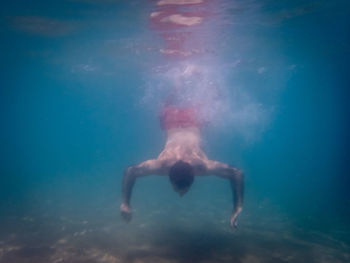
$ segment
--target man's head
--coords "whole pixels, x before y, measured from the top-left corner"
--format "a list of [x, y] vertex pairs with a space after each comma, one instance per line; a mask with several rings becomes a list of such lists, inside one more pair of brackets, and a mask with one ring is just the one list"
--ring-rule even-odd
[[193, 168], [190, 164], [183, 161], [179, 160], [170, 168], [169, 174], [169, 178], [172, 185], [175, 191], [179, 193], [180, 195], [181, 196], [187, 192], [192, 184], [194, 180], [194, 172]]

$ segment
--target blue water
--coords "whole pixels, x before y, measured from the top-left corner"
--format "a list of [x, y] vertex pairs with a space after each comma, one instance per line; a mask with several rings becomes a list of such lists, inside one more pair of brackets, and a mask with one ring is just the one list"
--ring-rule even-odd
[[[132, 200], [133, 221], [126, 225], [119, 216], [122, 173], [126, 167], [157, 156], [161, 150], [166, 138], [158, 123], [158, 110], [169, 89], [166, 84], [179, 72], [157, 52], [162, 42], [149, 27], [148, 19], [154, 5], [152, 1], [75, 0], [53, 1], [14, 1], [3, 3], [0, 12], [0, 59], [0, 144], [0, 262], [291, 262], [350, 262], [350, 252], [349, 129], [349, 85], [348, 62], [350, 46], [349, 1], [221, 1], [220, 15], [213, 22], [215, 37], [205, 36], [209, 52], [201, 62], [209, 72], [208, 79], [192, 90], [207, 94], [199, 99], [209, 98], [207, 107], [211, 122], [203, 131], [203, 148], [210, 158], [230, 163], [244, 170], [246, 186], [244, 206], [237, 231], [230, 230], [231, 193], [227, 182], [212, 177], [196, 179], [192, 188], [182, 199], [177, 196], [166, 178], [152, 177], [139, 179], [135, 187]], [[219, 96], [209, 97], [214, 90]], [[211, 80], [215, 85], [204, 85]]]

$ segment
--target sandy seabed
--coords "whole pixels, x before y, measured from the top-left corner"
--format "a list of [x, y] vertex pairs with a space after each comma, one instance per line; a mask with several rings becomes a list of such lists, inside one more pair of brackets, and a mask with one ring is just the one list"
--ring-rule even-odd
[[288, 218], [282, 215], [276, 215], [260, 218], [255, 214], [244, 213], [240, 219], [240, 224], [237, 230], [230, 229], [226, 211], [216, 211], [214, 206], [182, 213], [174, 217], [169, 209], [155, 210], [145, 209], [135, 210], [133, 221], [127, 225], [119, 218], [117, 205], [97, 211], [92, 211], [88, 214], [71, 212], [64, 215], [42, 213], [38, 216], [8, 216], [2, 220], [0, 236], [0, 263], [94, 263], [116, 263], [120, 262], [147, 263], [163, 262], [167, 263], [190, 262], [229, 262], [246, 263], [281, 262], [333, 263], [350, 262], [350, 249], [349, 244], [336, 238], [331, 235], [316, 231], [307, 231], [302, 228], [288, 223]]

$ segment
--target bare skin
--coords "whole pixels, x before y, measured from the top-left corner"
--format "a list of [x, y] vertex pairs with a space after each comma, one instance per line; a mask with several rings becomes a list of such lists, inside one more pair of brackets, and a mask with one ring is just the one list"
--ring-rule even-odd
[[[195, 127], [189, 128], [174, 128], [167, 131], [167, 140], [164, 148], [157, 159], [148, 160], [134, 166], [128, 167], [125, 171], [123, 179], [122, 194], [122, 203], [120, 207], [121, 214], [125, 221], [130, 222], [132, 215], [132, 211], [130, 207], [130, 202], [132, 191], [136, 178], [151, 175], [168, 176], [170, 168], [179, 160], [189, 163], [194, 169], [194, 176], [201, 176], [214, 175], [229, 180], [233, 196], [233, 210], [230, 221], [231, 227], [237, 227], [237, 218], [242, 209], [243, 195], [244, 186], [243, 179], [243, 173], [238, 169], [229, 165], [217, 161], [209, 160], [204, 152], [200, 149], [200, 134], [199, 129]], [[173, 184], [174, 190], [181, 196], [186, 193], [189, 189], [179, 189]]]

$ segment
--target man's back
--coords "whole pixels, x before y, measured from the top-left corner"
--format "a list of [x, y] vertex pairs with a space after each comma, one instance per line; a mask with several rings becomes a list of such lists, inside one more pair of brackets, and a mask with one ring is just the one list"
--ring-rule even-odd
[[164, 160], [176, 163], [175, 162], [179, 160], [183, 160], [194, 165], [199, 165], [203, 164], [208, 159], [200, 147], [200, 133], [198, 128], [194, 127], [190, 128], [177, 128], [171, 129], [167, 131], [167, 140], [165, 146], [163, 150], [160, 154], [157, 159], [161, 161]]

